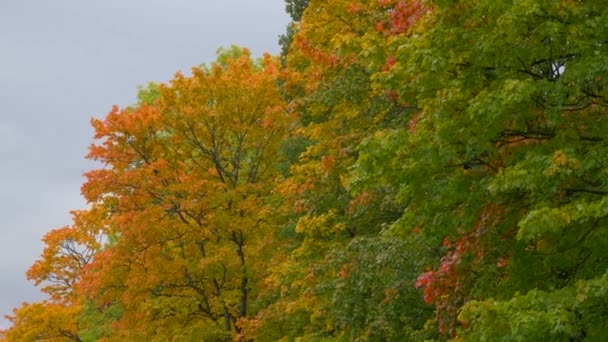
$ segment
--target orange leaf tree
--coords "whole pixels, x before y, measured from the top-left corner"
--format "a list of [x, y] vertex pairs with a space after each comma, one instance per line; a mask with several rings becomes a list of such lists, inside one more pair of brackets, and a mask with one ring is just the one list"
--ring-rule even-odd
[[240, 331], [239, 321], [259, 309], [257, 283], [266, 270], [261, 262], [272, 252], [273, 228], [268, 195], [277, 174], [277, 154], [289, 121], [277, 87], [278, 61], [268, 55], [254, 62], [248, 50], [234, 47], [220, 52], [214, 64], [193, 69], [190, 77], [178, 73], [170, 83], [152, 87], [142, 93], [140, 104], [134, 108], [114, 108], [104, 120], [93, 120], [97, 143], [91, 146], [88, 157], [105, 164], [104, 168], [88, 172], [82, 190], [89, 202], [104, 209], [97, 212], [96, 219], [108, 237], [108, 243], [94, 258], [78, 288], [83, 295], [94, 301], [100, 310], [119, 303], [122, 313], [113, 326], [113, 338], [129, 338], [145, 336], [186, 336], [204, 339], [229, 338]]
[[99, 251], [103, 243], [103, 232], [93, 219], [98, 208], [92, 208], [87, 211], [72, 211], [73, 225], [52, 230], [44, 236], [43, 240], [45, 247], [40, 259], [35, 262], [27, 272], [27, 277], [37, 285], [42, 285], [42, 291], [50, 296], [49, 300], [33, 303], [25, 303], [20, 307], [13, 310], [13, 314], [5, 317], [12, 323], [12, 327], [3, 332], [8, 341], [33, 341], [42, 339], [52, 341], [79, 341], [79, 318], [83, 311], [83, 299], [75, 289], [76, 285], [84, 275], [95, 254]]

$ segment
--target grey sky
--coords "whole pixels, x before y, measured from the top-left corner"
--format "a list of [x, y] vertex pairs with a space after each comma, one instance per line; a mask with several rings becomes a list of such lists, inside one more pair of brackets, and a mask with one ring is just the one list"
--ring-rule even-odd
[[[52, 0], [0, 0], [0, 185], [0, 315], [7, 314], [22, 302], [39, 300], [43, 296], [25, 279], [24, 272], [42, 251], [41, 239], [47, 231], [70, 223], [69, 210], [83, 208], [84, 202], [80, 196], [81, 174], [93, 166], [84, 159], [92, 134], [89, 123], [90, 117], [104, 117], [114, 103], [123, 106], [134, 103], [137, 86], [152, 81], [167, 81], [178, 70], [188, 71], [192, 66], [213, 60], [217, 47], [235, 44], [249, 47], [258, 56], [264, 51], [278, 53], [277, 36], [283, 32], [288, 21], [283, 0]], [[6, 327], [6, 322], [0, 319], [0, 328]]]

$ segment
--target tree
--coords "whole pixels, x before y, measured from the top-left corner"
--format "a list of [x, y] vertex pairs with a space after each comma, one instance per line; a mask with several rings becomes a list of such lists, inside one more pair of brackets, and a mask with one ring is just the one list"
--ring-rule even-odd
[[30, 268], [27, 272], [27, 277], [37, 285], [44, 285], [41, 291], [49, 295], [50, 299], [35, 303], [25, 303], [20, 307], [13, 310], [13, 315], [5, 316], [13, 325], [4, 332], [7, 341], [37, 341], [41, 340], [58, 341], [81, 341], [79, 334], [80, 327], [79, 318], [83, 309], [83, 302], [77, 291], [77, 285], [84, 275], [93, 257], [101, 248], [103, 244], [103, 234], [101, 228], [94, 221], [90, 220], [97, 208], [92, 208], [88, 211], [72, 211], [73, 225], [52, 230], [44, 236], [43, 240], [45, 247], [41, 257]]
[[[457, 334], [457, 313], [462, 310], [460, 332], [463, 339], [477, 340], [493, 336], [528, 339], [538, 336], [565, 339], [595, 338], [606, 315], [603, 309], [592, 311], [586, 309], [602, 292], [596, 286], [604, 281], [606, 255], [604, 227], [605, 183], [601, 175], [606, 167], [602, 134], [606, 129], [606, 47], [604, 43], [606, 33], [604, 4], [592, 1], [521, 1], [517, 2], [471, 1], [434, 1], [434, 11], [417, 25], [417, 34], [394, 42], [400, 46], [393, 66], [381, 83], [398, 93], [400, 99], [413, 99], [421, 110], [408, 127], [370, 142], [365, 164], [382, 163], [409, 203], [399, 226], [405, 232], [420, 229], [429, 243], [444, 249], [444, 256], [421, 274], [418, 283], [427, 301], [436, 305], [439, 328], [448, 336]], [[373, 155], [376, 145], [389, 163]], [[403, 146], [396, 146], [386, 139], [404, 141]], [[544, 324], [555, 317], [560, 317], [554, 325]], [[539, 313], [542, 307], [550, 309], [544, 316]]]
[[[283, 87], [298, 118], [297, 125], [292, 133], [292, 139], [305, 142], [303, 151], [289, 169], [288, 178], [278, 189], [288, 200], [293, 209], [291, 230], [300, 240], [272, 278], [283, 295], [274, 304], [260, 314], [261, 323], [255, 336], [259, 339], [301, 338], [363, 338], [372, 330], [375, 338], [408, 338], [409, 334], [399, 331], [406, 320], [416, 321], [412, 331], [421, 329], [430, 310], [414, 308], [408, 312], [397, 310], [408, 307], [401, 302], [417, 296], [422, 307], [421, 297], [413, 288], [417, 273], [395, 274], [386, 261], [378, 261], [373, 254], [364, 252], [362, 245], [378, 252], [382, 247], [395, 248], [390, 236], [381, 236], [380, 232], [400, 216], [403, 209], [396, 199], [395, 189], [387, 184], [359, 184], [353, 172], [361, 143], [378, 132], [401, 124], [416, 109], [398, 101], [384, 89], [371, 86], [375, 75], [390, 68], [391, 53], [386, 46], [392, 35], [407, 34], [405, 29], [393, 30], [393, 8], [401, 14], [399, 2], [354, 1], [310, 1], [299, 23], [286, 59], [285, 81]], [[389, 307], [385, 303], [385, 293], [401, 293], [394, 288], [405, 289], [400, 303]], [[337, 275], [347, 269], [363, 277], [342, 278]], [[353, 312], [361, 310], [355, 324], [347, 319]], [[385, 260], [395, 260], [388, 254]], [[419, 315], [418, 321], [409, 316]], [[358, 302], [362, 297], [370, 300]]]
[[308, 6], [309, 0], [286, 0], [286, 5], [285, 9], [291, 18], [291, 21], [288, 25], [285, 34], [279, 36], [279, 45], [281, 46], [283, 59], [287, 54], [288, 50], [293, 38], [293, 36], [297, 28], [296, 28], [305, 10]]
[[30, 268], [27, 272], [27, 277], [37, 285], [46, 284], [41, 290], [49, 295], [55, 303], [70, 303], [77, 297], [74, 293], [74, 286], [80, 281], [94, 256], [103, 247], [104, 232], [99, 222], [95, 221], [96, 214], [101, 208], [94, 207], [87, 211], [72, 211], [74, 225], [52, 230], [43, 237], [45, 248], [41, 256]]
[[205, 338], [236, 338], [240, 330], [239, 322], [257, 310], [258, 282], [265, 272], [263, 261], [270, 254], [274, 233], [268, 206], [268, 195], [277, 172], [275, 157], [289, 120], [277, 88], [278, 64], [270, 55], [255, 63], [246, 49], [232, 48], [220, 51], [217, 61], [209, 67], [193, 68], [191, 78], [178, 73], [169, 84], [161, 84], [145, 93], [139, 106], [123, 109], [114, 108], [104, 120], [92, 120], [98, 142], [90, 147], [89, 158], [104, 163], [107, 167], [88, 172], [82, 190], [88, 201], [101, 208], [91, 220], [100, 223], [110, 241], [96, 256], [79, 285], [80, 292], [101, 310], [120, 302], [120, 314], [111, 333], [114, 338], [131, 338], [135, 336], [184, 336]]
[[70, 341], [81, 342], [78, 333], [77, 318], [80, 313], [81, 307], [77, 305], [72, 305], [68, 306], [57, 303], [44, 301], [31, 304], [25, 303], [19, 308], [13, 310], [13, 316], [7, 316], [12, 325], [11, 328], [3, 332], [7, 341], [18, 341], [31, 342], [44, 340], [45, 341]]

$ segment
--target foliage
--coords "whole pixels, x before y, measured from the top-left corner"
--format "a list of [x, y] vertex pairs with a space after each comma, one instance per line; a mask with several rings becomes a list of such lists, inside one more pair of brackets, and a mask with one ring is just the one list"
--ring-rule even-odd
[[283, 40], [281, 61], [268, 55], [254, 61], [247, 50], [235, 46], [219, 50], [216, 62], [193, 69], [191, 77], [178, 73], [168, 84], [150, 84], [139, 91], [138, 104], [124, 109], [114, 108], [103, 120], [94, 119], [95, 140], [88, 157], [105, 165], [88, 173], [82, 191], [90, 204], [89, 209], [73, 213], [73, 225], [48, 232], [44, 239], [45, 250], [26, 274], [51, 297], [45, 302], [24, 305], [8, 317], [14, 326], [3, 332], [7, 340], [226, 340], [375, 341], [602, 340], [606, 325], [608, 183], [607, 110], [608, 49], [608, 2], [587, 0], [494, 1], [488, 0], [420, 0], [286, 1], [293, 23]]
[[3, 333], [8, 341], [20, 341], [27, 342], [42, 341], [82, 341], [78, 336], [78, 331], [77, 318], [81, 311], [80, 305], [73, 305], [67, 306], [46, 301], [36, 303], [25, 303], [19, 308], [13, 310], [13, 316], [7, 316], [13, 327]]
[[112, 205], [105, 221], [110, 235], [117, 237], [115, 243], [98, 254], [82, 286], [83, 292], [98, 304], [118, 302], [122, 304], [122, 315], [116, 324], [123, 338], [129, 338], [125, 331], [142, 336], [195, 336], [202, 333], [201, 320], [208, 326], [206, 334], [215, 331], [211, 336], [220, 337], [241, 331], [237, 323], [255, 308], [255, 299], [258, 294], [257, 281], [264, 273], [261, 262], [265, 257], [264, 249], [273, 243], [266, 198], [275, 174], [274, 159], [283, 137], [287, 120], [276, 84], [278, 69], [276, 60], [268, 56], [258, 63], [252, 61], [248, 51], [233, 47], [219, 52], [217, 62], [209, 67], [194, 68], [192, 78], [177, 74], [170, 84], [160, 84], [158, 97], [152, 105], [143, 104], [133, 110], [113, 110], [104, 121], [93, 121], [100, 144], [91, 146], [89, 157], [107, 164], [107, 168], [89, 172], [83, 191], [89, 202]]
[[[379, 235], [382, 229], [400, 216], [402, 207], [395, 199], [395, 187], [379, 184], [359, 187], [351, 174], [358, 157], [360, 144], [377, 130], [384, 130], [401, 123], [404, 116], [411, 115], [414, 109], [397, 101], [385, 90], [372, 88], [372, 74], [386, 70], [390, 52], [386, 44], [392, 34], [403, 34], [407, 31], [375, 30], [379, 22], [392, 29], [394, 14], [388, 9], [395, 8], [399, 13], [399, 4], [392, 2], [379, 6], [373, 1], [313, 1], [309, 3], [299, 23], [287, 56], [283, 88], [291, 100], [291, 108], [299, 116], [291, 136], [307, 143], [297, 162], [291, 165], [287, 180], [277, 188], [293, 209], [292, 226], [300, 241], [284, 263], [278, 267], [272, 281], [281, 292], [281, 297], [258, 316], [260, 321], [254, 333], [256, 338], [277, 339], [281, 338], [336, 339], [412, 338], [409, 334], [422, 328], [431, 311], [425, 308], [414, 288], [415, 272], [406, 275], [394, 274], [389, 263], [393, 258], [388, 256], [382, 262], [373, 254], [382, 246], [393, 246], [391, 238]], [[417, 298], [421, 306], [394, 305], [386, 313], [385, 292], [401, 296], [396, 288], [404, 288], [403, 300]], [[401, 332], [404, 321], [413, 321], [409, 333]], [[340, 278], [350, 268], [356, 276], [352, 278]], [[413, 266], [408, 259], [401, 267], [408, 268]], [[369, 246], [370, 252], [363, 251], [361, 246]], [[355, 312], [357, 317], [347, 318]], [[356, 263], [349, 260], [360, 259]]]
[[[491, 313], [527, 319], [521, 302], [534, 296], [519, 295], [534, 290], [545, 291], [548, 300], [557, 298], [581, 281], [601, 276], [605, 271], [605, 239], [601, 231], [604, 224], [605, 183], [602, 176], [605, 170], [603, 133], [606, 129], [605, 65], [605, 44], [601, 43], [606, 33], [605, 12], [600, 4], [592, 1], [442, 2], [436, 1], [431, 15], [422, 19], [416, 35], [396, 42], [400, 46], [391, 71], [377, 78], [380, 84], [395, 90], [401, 99], [411, 99], [422, 109], [405, 131], [395, 133], [406, 145], [396, 146], [380, 137], [369, 143], [368, 153], [360, 159], [367, 171], [373, 163], [389, 170], [372, 174], [372, 180], [389, 172], [391, 181], [402, 185], [400, 195], [410, 203], [401, 221], [406, 226], [420, 227], [429, 240], [447, 247], [444, 256], [418, 279], [418, 284], [424, 291], [426, 301], [436, 303], [439, 328], [447, 334], [477, 340], [467, 332], [498, 328], [488, 319], [467, 321], [467, 327], [458, 328], [457, 313], [464, 307], [463, 314], [480, 306], [465, 304], [473, 300], [482, 301]], [[545, 330], [531, 329], [525, 334], [518, 330], [492, 331], [497, 335], [532, 340]], [[378, 155], [399, 160], [401, 164], [379, 161], [372, 146], [381, 146]], [[586, 330], [571, 330], [571, 337], [584, 336]], [[590, 332], [599, 326], [589, 326]]]
[[295, 33], [297, 24], [300, 20], [305, 10], [308, 6], [309, 0], [285, 0], [286, 4], [285, 10], [290, 15], [291, 21], [288, 25], [286, 29], [286, 33], [279, 36], [279, 44], [281, 47], [282, 52], [281, 55], [284, 58], [287, 54], [287, 52], [292, 41], [294, 33]]

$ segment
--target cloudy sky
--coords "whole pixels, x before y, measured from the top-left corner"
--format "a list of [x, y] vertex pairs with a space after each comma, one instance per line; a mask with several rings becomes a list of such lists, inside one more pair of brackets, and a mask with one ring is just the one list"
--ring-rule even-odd
[[[213, 60], [217, 47], [235, 44], [249, 47], [257, 56], [266, 51], [278, 54], [277, 36], [283, 32], [288, 22], [283, 0], [52, 0], [0, 0], [0, 278], [0, 315], [6, 314], [22, 302], [39, 300], [43, 296], [25, 279], [24, 272], [42, 251], [41, 238], [47, 231], [70, 223], [69, 211], [86, 205], [79, 192], [83, 172], [94, 166], [84, 159], [92, 134], [89, 123], [90, 117], [104, 117], [113, 104], [124, 106], [134, 103], [137, 86], [152, 81], [165, 82], [178, 70], [188, 71], [192, 66]], [[0, 319], [0, 328], [6, 327], [6, 322]]]

